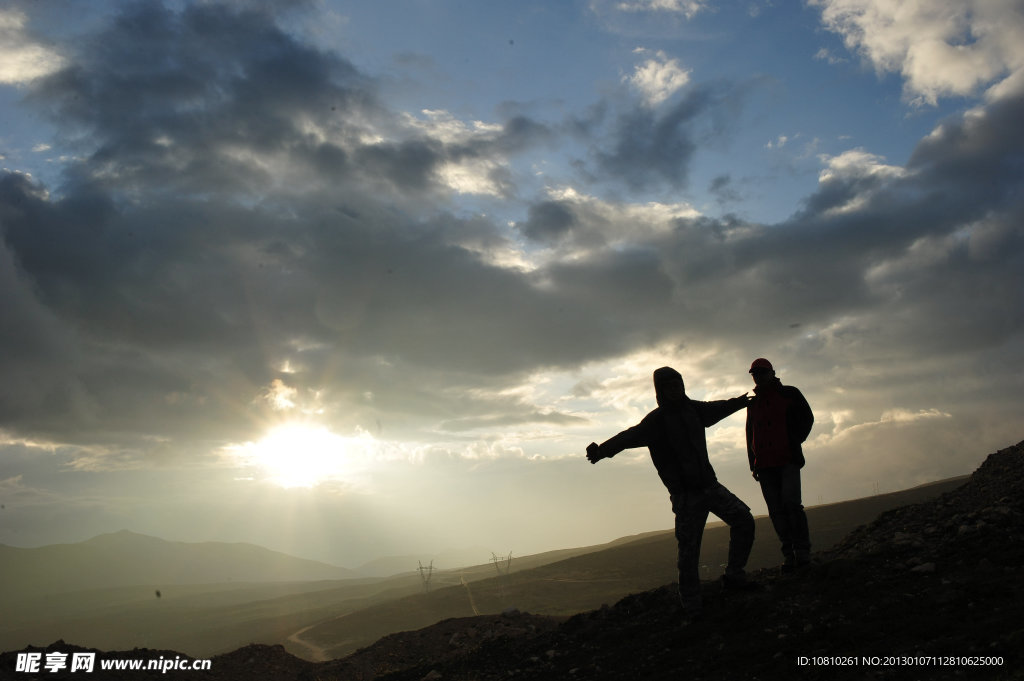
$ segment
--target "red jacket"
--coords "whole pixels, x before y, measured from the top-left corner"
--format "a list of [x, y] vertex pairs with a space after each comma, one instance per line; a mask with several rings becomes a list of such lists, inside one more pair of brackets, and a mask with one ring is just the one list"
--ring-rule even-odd
[[746, 435], [749, 466], [751, 470], [782, 466], [788, 463], [794, 463], [802, 468], [805, 462], [801, 446], [808, 436], [813, 424], [813, 414], [806, 400], [797, 388], [784, 385], [776, 378], [773, 383], [754, 388], [755, 396], [747, 408]]

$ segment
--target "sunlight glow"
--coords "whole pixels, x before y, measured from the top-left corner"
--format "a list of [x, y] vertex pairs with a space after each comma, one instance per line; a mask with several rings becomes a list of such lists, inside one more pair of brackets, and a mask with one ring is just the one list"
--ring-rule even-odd
[[366, 433], [353, 437], [340, 436], [321, 426], [298, 423], [280, 425], [273, 429], [261, 440], [234, 448], [244, 463], [255, 468], [263, 473], [263, 477], [285, 488], [303, 487], [310, 488], [327, 481], [353, 482], [365, 469], [372, 458], [374, 439]]

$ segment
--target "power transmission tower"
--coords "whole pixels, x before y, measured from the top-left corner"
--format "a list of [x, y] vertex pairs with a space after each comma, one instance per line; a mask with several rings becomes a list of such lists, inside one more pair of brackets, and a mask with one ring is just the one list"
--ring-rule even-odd
[[424, 567], [421, 561], [418, 561], [419, 565], [418, 570], [423, 584], [424, 592], [429, 592], [429, 586], [433, 570], [433, 562], [432, 559], [428, 567]]
[[510, 552], [507, 557], [498, 556], [498, 555], [492, 552], [492, 556], [491, 560], [495, 567], [499, 577], [503, 575], [508, 576], [510, 572], [510, 566], [512, 558], [512, 553]]
[[[491, 560], [495, 567], [498, 575], [498, 587], [500, 600], [504, 602], [506, 598], [505, 584], [509, 581], [510, 568], [512, 557], [511, 551], [506, 558], [492, 552], [492, 556]], [[504, 581], [500, 578], [504, 576]]]

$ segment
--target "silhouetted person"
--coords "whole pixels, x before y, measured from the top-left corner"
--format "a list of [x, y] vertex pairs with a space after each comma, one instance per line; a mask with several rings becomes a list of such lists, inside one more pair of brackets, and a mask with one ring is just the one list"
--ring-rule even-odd
[[759, 358], [752, 363], [750, 370], [755, 384], [755, 396], [747, 407], [746, 437], [749, 463], [753, 476], [760, 484], [773, 526], [779, 538], [785, 561], [782, 569], [789, 570], [806, 565], [810, 562], [810, 541], [807, 517], [802, 506], [800, 472], [805, 463], [801, 445], [808, 436], [813, 424], [813, 414], [805, 398], [797, 388], [783, 385], [777, 377], [771, 364], [767, 359]]
[[749, 507], [719, 483], [708, 457], [705, 429], [745, 407], [749, 401], [746, 395], [728, 400], [706, 402], [693, 400], [687, 396], [681, 374], [668, 366], [654, 371], [654, 385], [658, 406], [638, 424], [616, 435], [600, 445], [592, 443], [587, 447], [587, 458], [593, 463], [612, 456], [626, 449], [647, 446], [659, 476], [669, 491], [675, 518], [675, 534], [678, 544], [679, 593], [686, 618], [696, 616], [701, 606], [699, 571], [700, 546], [709, 511], [730, 525], [729, 562], [722, 582], [728, 588], [748, 588], [745, 569], [754, 538], [754, 522]]

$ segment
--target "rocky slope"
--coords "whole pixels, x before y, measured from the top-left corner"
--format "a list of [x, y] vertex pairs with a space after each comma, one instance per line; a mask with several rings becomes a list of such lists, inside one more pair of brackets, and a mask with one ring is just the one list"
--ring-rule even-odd
[[[279, 646], [250, 646], [213, 659], [211, 671], [105, 673], [102, 678], [235, 679], [292, 679], [312, 681], [385, 681], [540, 679], [890, 679], [1024, 679], [1024, 581], [1019, 577], [1024, 559], [1024, 442], [989, 456], [964, 485], [933, 500], [887, 512], [828, 551], [817, 554], [813, 565], [794, 576], [771, 569], [752, 574], [761, 589], [743, 593], [723, 592], [717, 583], [705, 584], [706, 616], [691, 624], [682, 624], [673, 585], [630, 596], [615, 604], [563, 620], [510, 611], [504, 615], [447, 620], [425, 629], [392, 635], [342, 660], [314, 664], [290, 656]], [[16, 653], [0, 654], [0, 679], [28, 679], [34, 675], [13, 672]], [[111, 658], [176, 656], [167, 650], [99, 654]], [[47, 678], [79, 678], [80, 674], [38, 674]], [[59, 642], [49, 649], [70, 652], [75, 648]]]

